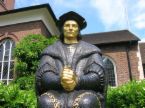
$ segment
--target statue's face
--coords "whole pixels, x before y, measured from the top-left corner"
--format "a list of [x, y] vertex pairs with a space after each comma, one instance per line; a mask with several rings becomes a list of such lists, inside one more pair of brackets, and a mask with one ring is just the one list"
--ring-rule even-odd
[[65, 22], [63, 26], [64, 38], [77, 38], [79, 31], [79, 26], [77, 22], [73, 20], [69, 20], [65, 21]]

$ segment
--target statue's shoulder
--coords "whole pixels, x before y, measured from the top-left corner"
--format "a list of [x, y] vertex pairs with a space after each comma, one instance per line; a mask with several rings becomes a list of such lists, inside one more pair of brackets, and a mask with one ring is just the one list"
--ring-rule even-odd
[[58, 47], [62, 44], [61, 43], [60, 41], [56, 41], [56, 42], [51, 45], [50, 45], [43, 50], [42, 54], [54, 53], [57, 52]]
[[92, 44], [88, 43], [84, 41], [80, 41], [81, 45], [82, 47], [83, 45], [83, 48], [87, 49], [85, 50], [95, 51], [99, 53], [101, 53], [101, 50], [96, 46]]

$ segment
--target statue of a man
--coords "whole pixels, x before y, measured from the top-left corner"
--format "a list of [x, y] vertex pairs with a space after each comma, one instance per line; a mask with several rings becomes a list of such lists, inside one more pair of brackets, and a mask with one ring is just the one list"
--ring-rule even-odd
[[58, 26], [60, 30], [61, 34], [60, 36], [60, 40], [45, 49], [42, 54], [40, 64], [37, 72], [36, 73], [36, 91], [38, 102], [38, 107], [41, 108], [103, 108], [105, 107], [104, 102], [105, 98], [106, 76], [104, 69], [100, 50], [95, 46], [85, 42], [81, 40], [80, 34], [80, 30], [84, 29], [86, 26], [86, 22], [84, 18], [78, 14], [76, 13], [71, 11], [61, 16], [58, 21]]

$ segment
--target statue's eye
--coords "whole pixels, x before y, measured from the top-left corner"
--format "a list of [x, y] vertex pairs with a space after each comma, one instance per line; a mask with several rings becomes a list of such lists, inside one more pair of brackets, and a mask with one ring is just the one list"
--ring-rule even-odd
[[73, 24], [72, 27], [76, 27], [74, 28], [79, 27], [75, 24]]
[[69, 24], [65, 24], [64, 27], [69, 27], [70, 25]]

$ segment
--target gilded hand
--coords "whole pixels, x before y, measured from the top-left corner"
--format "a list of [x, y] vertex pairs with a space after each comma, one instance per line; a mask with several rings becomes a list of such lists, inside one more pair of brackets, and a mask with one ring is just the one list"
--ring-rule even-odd
[[67, 67], [66, 66], [61, 74], [61, 84], [65, 90], [70, 91], [71, 91], [75, 88], [77, 81], [76, 75], [74, 73], [70, 68]]

